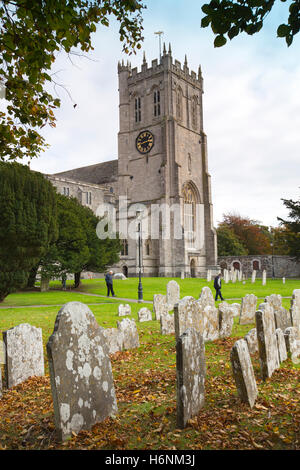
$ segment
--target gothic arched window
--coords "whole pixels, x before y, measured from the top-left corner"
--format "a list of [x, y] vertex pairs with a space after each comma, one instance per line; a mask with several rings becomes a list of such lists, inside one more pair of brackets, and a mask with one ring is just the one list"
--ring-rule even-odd
[[160, 97], [160, 90], [155, 90], [153, 95], [154, 111], [154, 116], [160, 116], [161, 112]]
[[128, 240], [125, 239], [121, 241], [121, 255], [123, 256], [127, 256], [128, 254]]
[[195, 95], [192, 100], [192, 125], [195, 130], [197, 127], [198, 122], [197, 115], [197, 98]]
[[136, 97], [135, 100], [135, 121], [136, 123], [141, 121], [141, 99], [140, 97]]
[[178, 88], [176, 96], [176, 115], [178, 120], [182, 120], [183, 116], [182, 111], [182, 109], [183, 93], [181, 88]]
[[187, 183], [184, 187], [182, 192], [183, 200], [184, 227], [184, 234], [186, 242], [188, 247], [194, 247], [195, 240], [196, 224], [196, 195], [194, 189], [191, 184]]

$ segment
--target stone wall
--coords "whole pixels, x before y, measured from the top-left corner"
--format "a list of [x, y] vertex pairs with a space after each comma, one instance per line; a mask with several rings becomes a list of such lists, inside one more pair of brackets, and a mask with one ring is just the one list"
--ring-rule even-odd
[[289, 278], [295, 278], [300, 277], [300, 262], [297, 262], [295, 259], [288, 256], [278, 255], [252, 255], [250, 256], [220, 256], [218, 259], [218, 265], [223, 269], [229, 269], [233, 267], [233, 264], [239, 262], [243, 272], [249, 279], [253, 270], [254, 263], [257, 262], [259, 269], [257, 269], [257, 277], [262, 277], [262, 271], [266, 270], [268, 278], [280, 278], [284, 277]]

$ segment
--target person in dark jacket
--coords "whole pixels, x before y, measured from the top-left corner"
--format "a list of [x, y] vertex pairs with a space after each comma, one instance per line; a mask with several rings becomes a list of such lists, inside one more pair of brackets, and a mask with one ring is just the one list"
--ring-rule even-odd
[[221, 289], [221, 273], [220, 273], [215, 277], [214, 282], [214, 287], [216, 291], [215, 301], [217, 301], [219, 295], [222, 301], [225, 300], [222, 296]]
[[114, 291], [113, 288], [113, 271], [110, 271], [106, 274], [105, 279], [105, 280], [107, 288], [107, 296], [109, 297], [111, 291], [112, 296], [115, 297]]

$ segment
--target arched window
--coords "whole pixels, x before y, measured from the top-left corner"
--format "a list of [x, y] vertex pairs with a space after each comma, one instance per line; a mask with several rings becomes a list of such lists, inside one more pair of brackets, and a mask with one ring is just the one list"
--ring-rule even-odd
[[161, 112], [160, 99], [160, 90], [155, 90], [154, 93], [153, 97], [154, 107], [154, 116], [160, 116]]
[[195, 130], [197, 127], [198, 122], [197, 115], [197, 103], [198, 101], [196, 96], [194, 96], [192, 100], [192, 125]]
[[232, 265], [235, 270], [240, 270], [241, 268], [241, 263], [238, 261], [234, 261]]
[[141, 99], [140, 97], [136, 97], [135, 100], [135, 121], [136, 123], [141, 122]]
[[196, 277], [196, 266], [195, 261], [193, 258], [190, 263], [190, 270], [191, 276], [192, 278]]
[[252, 269], [257, 271], [260, 270], [260, 264], [259, 260], [253, 260], [252, 265]]
[[196, 197], [195, 192], [191, 184], [187, 183], [183, 188], [182, 194], [183, 196], [183, 203], [184, 225], [184, 230], [185, 240], [188, 247], [194, 247], [195, 240], [196, 222]]
[[183, 116], [182, 113], [182, 109], [183, 93], [181, 88], [178, 88], [176, 96], [176, 115], [178, 120], [182, 120]]
[[128, 240], [125, 239], [121, 241], [121, 255], [123, 256], [127, 256], [128, 254]]

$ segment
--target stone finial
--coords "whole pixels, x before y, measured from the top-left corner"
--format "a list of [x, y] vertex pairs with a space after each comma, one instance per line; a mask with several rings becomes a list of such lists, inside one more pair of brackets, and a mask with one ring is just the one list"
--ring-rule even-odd
[[146, 55], [144, 50], [143, 55], [143, 64], [146, 64]]
[[172, 55], [171, 44], [172, 43], [169, 43], [169, 47], [168, 54], [171, 55]]
[[201, 65], [199, 65], [198, 72], [198, 80], [201, 80], [202, 78], [202, 72]]
[[164, 41], [163, 46], [163, 55], [166, 55], [166, 46]]

